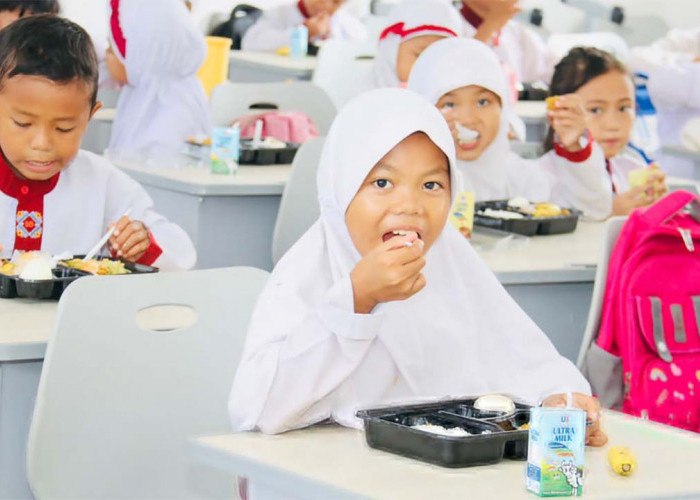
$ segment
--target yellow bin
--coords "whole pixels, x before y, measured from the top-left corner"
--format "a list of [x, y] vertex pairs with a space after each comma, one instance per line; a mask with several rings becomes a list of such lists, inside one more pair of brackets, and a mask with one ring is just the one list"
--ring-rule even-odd
[[227, 80], [228, 76], [229, 62], [229, 55], [232, 43], [232, 39], [225, 37], [206, 36], [207, 50], [207, 56], [203, 64], [198, 71], [197, 75], [204, 87], [207, 97], [208, 97], [215, 86], [220, 84]]

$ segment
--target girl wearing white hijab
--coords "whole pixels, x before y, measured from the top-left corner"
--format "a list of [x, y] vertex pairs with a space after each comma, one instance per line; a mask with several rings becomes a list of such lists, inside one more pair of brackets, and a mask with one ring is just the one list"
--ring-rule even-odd
[[482, 43], [473, 39], [457, 38], [437, 42], [427, 49], [416, 61], [409, 79], [408, 88], [424, 96], [443, 113], [450, 126], [457, 150], [457, 166], [463, 177], [463, 190], [475, 192], [476, 201], [505, 199], [521, 196], [533, 202], [548, 201], [582, 210], [586, 216], [597, 219], [605, 218], [610, 213], [612, 198], [604, 173], [605, 163], [602, 151], [593, 147], [583, 148], [578, 144], [579, 136], [585, 133], [585, 121], [582, 110], [577, 122], [573, 117], [556, 129], [563, 136], [573, 136], [580, 152], [547, 157], [538, 161], [524, 159], [509, 150], [508, 125], [509, 109], [506, 80], [501, 66], [494, 52]]
[[456, 10], [450, 3], [443, 0], [405, 0], [391, 11], [389, 18], [389, 26], [381, 33], [376, 55], [371, 84], [372, 88], [394, 87], [405, 84], [413, 64], [422, 51], [432, 43], [445, 37], [457, 37], [461, 30], [461, 20]]
[[110, 0], [110, 48], [107, 54], [107, 64], [114, 79], [124, 83], [118, 102], [108, 151], [113, 156], [138, 154], [142, 156], [172, 158], [179, 153], [188, 137], [209, 134], [211, 129], [209, 108], [204, 90], [196, 75], [206, 56], [206, 45], [204, 37], [197, 29], [184, 2], [173, 0]]
[[[577, 391], [575, 399], [597, 423], [597, 405], [584, 378], [569, 361], [559, 355], [547, 337], [515, 303], [458, 231], [445, 222], [458, 184], [454, 163], [454, 147], [450, 132], [439, 112], [416, 94], [399, 89], [378, 89], [359, 96], [342, 108], [326, 139], [317, 177], [321, 217], [277, 264], [254, 312], [228, 406], [235, 431], [258, 429], [270, 434], [307, 426], [330, 418], [345, 426], [362, 427], [354, 412], [360, 408], [412, 400], [506, 392], [530, 403], [560, 404], [566, 391]], [[596, 423], [589, 442], [601, 443], [605, 438]]]

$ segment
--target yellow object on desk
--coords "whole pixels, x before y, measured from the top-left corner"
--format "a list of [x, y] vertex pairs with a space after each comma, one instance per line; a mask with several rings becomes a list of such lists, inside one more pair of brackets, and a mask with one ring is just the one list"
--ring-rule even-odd
[[284, 56], [289, 56], [290, 54], [290, 47], [288, 46], [282, 46], [278, 48], [277, 48], [275, 52], [277, 55]]
[[636, 459], [630, 450], [626, 447], [615, 446], [610, 448], [608, 452], [608, 460], [613, 471], [618, 474], [624, 476], [628, 476], [632, 474], [636, 467]]
[[207, 55], [203, 64], [197, 72], [197, 76], [204, 87], [207, 97], [209, 96], [214, 87], [226, 81], [228, 77], [229, 63], [229, 55], [232, 42], [231, 38], [206, 36], [207, 50]]
[[450, 220], [455, 227], [463, 234], [467, 237], [470, 237], [473, 229], [475, 204], [475, 194], [472, 192], [461, 191], [458, 195], [453, 205], [450, 216]]

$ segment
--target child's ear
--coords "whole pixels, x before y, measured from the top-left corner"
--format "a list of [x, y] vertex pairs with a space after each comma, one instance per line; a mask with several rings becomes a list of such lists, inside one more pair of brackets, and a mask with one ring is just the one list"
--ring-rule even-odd
[[91, 120], [97, 111], [103, 107], [101, 101], [97, 101], [91, 110], [89, 118], [89, 120]]

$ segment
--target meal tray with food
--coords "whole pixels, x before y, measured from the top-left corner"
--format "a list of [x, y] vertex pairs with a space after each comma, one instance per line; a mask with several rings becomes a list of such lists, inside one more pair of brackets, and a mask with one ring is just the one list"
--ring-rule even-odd
[[0, 298], [22, 298], [42, 300], [49, 299], [58, 300], [67, 287], [76, 279], [86, 276], [99, 274], [104, 275], [131, 274], [138, 274], [158, 272], [158, 268], [130, 262], [114, 260], [102, 257], [98, 257], [87, 262], [85, 266], [81, 266], [82, 259], [78, 257], [69, 261], [59, 261], [56, 267], [51, 269], [52, 279], [23, 279], [19, 275], [13, 274], [12, 263], [4, 260], [0, 261]]
[[239, 165], [262, 165], [285, 164], [291, 164], [295, 156], [300, 144], [277, 141], [279, 147], [271, 147], [271, 143], [265, 143], [260, 147], [253, 147], [253, 139], [242, 139], [239, 154]]
[[364, 420], [365, 438], [370, 447], [446, 467], [455, 468], [498, 463], [504, 458], [523, 460], [527, 458], [528, 435], [527, 427], [530, 419], [530, 407], [516, 402], [512, 412], [478, 410], [474, 407], [475, 399], [465, 399], [412, 405], [379, 408], [359, 411], [356, 416]]
[[474, 224], [480, 226], [528, 236], [558, 234], [567, 233], [575, 231], [581, 211], [568, 208], [562, 208], [549, 203], [543, 203], [531, 204], [524, 209], [520, 206], [509, 204], [514, 200], [495, 200], [475, 203], [475, 211]]

